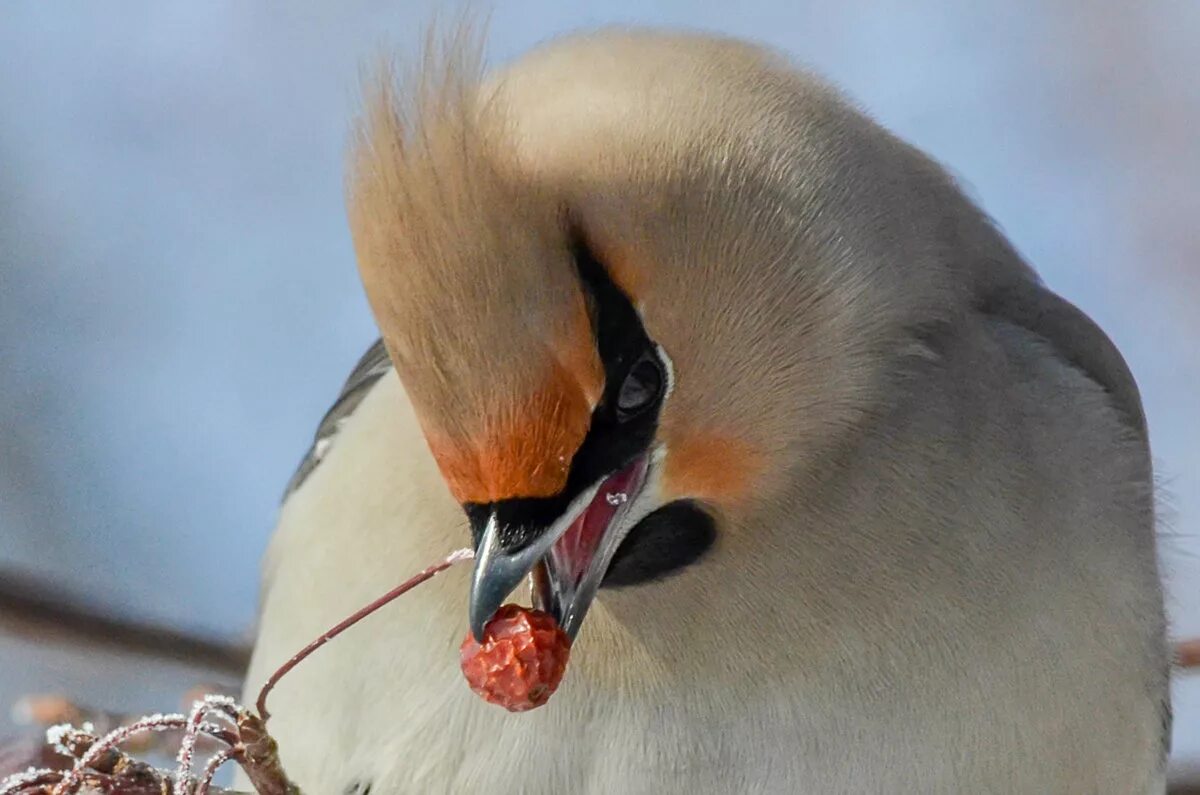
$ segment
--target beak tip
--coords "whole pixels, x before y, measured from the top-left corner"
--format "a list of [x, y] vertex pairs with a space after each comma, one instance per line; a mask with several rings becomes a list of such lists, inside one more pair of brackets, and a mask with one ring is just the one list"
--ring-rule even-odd
[[486, 625], [492, 616], [481, 616], [473, 603], [469, 618], [469, 626], [470, 632], [475, 641], [481, 644], [484, 642]]
[[476, 553], [471, 583], [468, 614], [470, 630], [476, 641], [482, 643], [484, 639], [486, 626], [511, 593], [528, 574], [544, 551], [534, 546], [515, 553], [503, 551], [499, 539], [500, 529], [494, 514], [489, 517]]
[[477, 642], [482, 643], [484, 639], [484, 631], [486, 626], [495, 610], [495, 606], [490, 604], [491, 600], [477, 587], [472, 589], [468, 615], [468, 621], [471, 634]]
[[485, 635], [485, 628], [520, 579], [512, 577], [512, 572], [498, 571], [486, 562], [477, 560], [471, 588], [468, 615], [470, 631], [477, 642], [483, 643]]

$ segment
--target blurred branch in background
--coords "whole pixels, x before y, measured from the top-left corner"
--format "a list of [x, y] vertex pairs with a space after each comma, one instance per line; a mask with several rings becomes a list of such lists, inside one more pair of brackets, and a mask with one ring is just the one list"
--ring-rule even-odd
[[1183, 669], [1189, 669], [1200, 668], [1200, 637], [1179, 642], [1176, 647], [1176, 660], [1177, 666]]
[[[0, 572], [0, 634], [18, 635], [36, 643], [68, 646], [78, 655], [102, 648], [146, 658], [185, 663], [203, 667], [239, 681], [248, 662], [249, 647], [178, 632], [168, 627], [151, 625], [107, 615], [56, 586], [19, 572]], [[28, 695], [13, 706], [13, 718], [26, 727], [44, 731], [53, 726], [87, 727], [86, 734], [94, 738], [119, 727], [147, 721], [137, 715], [84, 705], [65, 695]], [[34, 734], [0, 742], [0, 777], [31, 767], [61, 771], [70, 767], [71, 757]], [[122, 743], [122, 752], [111, 752], [134, 772], [152, 769], [125, 753], [169, 756], [179, 741], [179, 731], [143, 735]], [[1173, 653], [1179, 671], [1200, 669], [1200, 638], [1177, 642]], [[1177, 770], [1168, 795], [1200, 795], [1200, 771]], [[211, 693], [228, 693], [233, 687], [217, 685], [198, 685], [182, 694], [181, 702], [184, 712]], [[204, 740], [200, 752], [221, 753], [209, 740]], [[35, 787], [28, 792], [44, 791]]]
[[168, 627], [141, 623], [102, 613], [60, 587], [19, 572], [0, 570], [0, 631], [40, 643], [70, 644], [82, 648], [104, 648], [207, 668], [240, 680], [249, 661], [250, 646], [183, 633]]
[[[0, 643], [9, 661], [25, 659], [24, 666], [35, 665], [40, 673], [25, 682], [43, 681], [59, 692], [51, 694], [30, 694], [13, 704], [0, 703], [0, 710], [11, 710], [12, 734], [0, 715], [0, 778], [31, 768], [60, 771], [71, 768], [74, 758], [46, 740], [48, 727], [68, 725], [87, 729], [87, 734], [98, 736], [142, 720], [142, 716], [177, 709], [184, 714], [208, 694], [228, 695], [237, 692], [249, 657], [249, 645], [215, 639], [110, 613], [59, 585], [19, 571], [0, 569]], [[175, 730], [137, 735], [121, 743], [121, 752], [108, 753], [89, 777], [81, 792], [160, 792], [159, 782], [142, 758], [161, 764], [173, 759], [183, 733]], [[197, 751], [210, 759], [223, 750], [203, 735], [197, 739]], [[49, 784], [18, 789], [22, 793], [48, 792]], [[28, 673], [18, 665], [5, 671], [10, 677]]]

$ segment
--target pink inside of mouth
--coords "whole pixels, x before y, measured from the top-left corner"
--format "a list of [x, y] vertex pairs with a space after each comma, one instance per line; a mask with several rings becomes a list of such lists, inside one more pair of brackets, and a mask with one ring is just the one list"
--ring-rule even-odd
[[588, 506], [551, 548], [549, 555], [555, 569], [561, 577], [568, 578], [576, 585], [580, 582], [589, 569], [607, 529], [613, 518], [625, 502], [635, 499], [641, 487], [645, 471], [645, 459], [640, 457], [631, 464], [609, 477], [604, 481]]

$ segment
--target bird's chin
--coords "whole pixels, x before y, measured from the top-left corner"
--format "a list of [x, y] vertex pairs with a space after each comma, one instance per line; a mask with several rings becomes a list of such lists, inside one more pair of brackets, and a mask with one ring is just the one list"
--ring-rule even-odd
[[649, 464], [647, 456], [641, 455], [626, 467], [602, 480], [587, 506], [557, 539], [531, 572], [533, 605], [552, 614], [571, 638], [575, 637], [617, 550], [636, 522], [634, 512], [647, 479]]

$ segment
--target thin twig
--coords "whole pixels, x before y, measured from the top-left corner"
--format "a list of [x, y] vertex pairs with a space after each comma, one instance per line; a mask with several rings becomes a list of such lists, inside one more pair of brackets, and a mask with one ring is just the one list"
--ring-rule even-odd
[[162, 731], [185, 728], [187, 720], [183, 715], [172, 714], [168, 715], [154, 715], [126, 726], [114, 730], [97, 741], [81, 756], [76, 760], [73, 768], [67, 772], [50, 795], [68, 795], [81, 784], [84, 776], [93, 763], [99, 760], [102, 755], [111, 750], [133, 735], [148, 731]]
[[212, 713], [216, 713], [232, 721], [236, 721], [236, 703], [232, 698], [225, 696], [207, 696], [194, 703], [192, 711], [188, 718], [178, 754], [173, 795], [187, 795], [193, 776], [192, 764], [197, 741], [203, 732], [206, 725], [205, 719]]
[[11, 775], [0, 781], [0, 795], [13, 795], [33, 787], [46, 787], [62, 779], [64, 771], [46, 768], [42, 769], [32, 769]]
[[259, 716], [265, 724], [271, 715], [266, 707], [266, 699], [280, 679], [327, 642], [358, 622], [418, 585], [456, 564], [474, 558], [474, 551], [470, 548], [463, 548], [452, 553], [443, 560], [429, 567], [339, 622], [294, 655], [275, 671], [264, 684], [258, 695], [256, 707]]
[[211, 786], [214, 778], [219, 768], [235, 756], [233, 749], [227, 748], [217, 752], [211, 757], [206, 764], [200, 777], [195, 790], [195, 795], [208, 795]]

